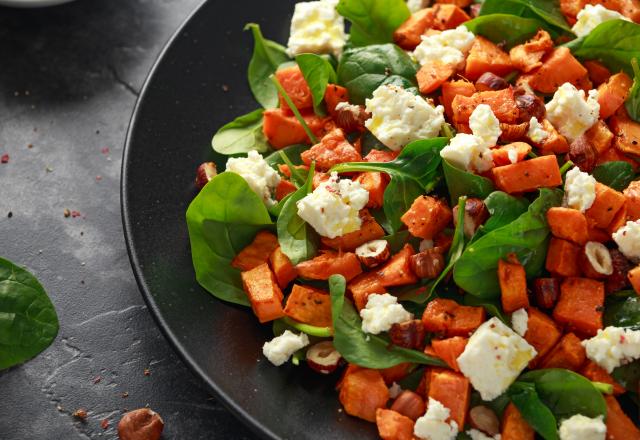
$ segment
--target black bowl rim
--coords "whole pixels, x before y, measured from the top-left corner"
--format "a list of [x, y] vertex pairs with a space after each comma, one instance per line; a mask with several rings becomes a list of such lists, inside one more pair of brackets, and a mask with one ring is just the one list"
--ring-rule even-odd
[[181, 359], [205, 384], [210, 392], [255, 433], [266, 439], [279, 439], [276, 435], [267, 427], [254, 418], [224, 392], [218, 386], [198, 365], [181, 343], [169, 326], [156, 303], [146, 282], [140, 265], [131, 231], [130, 209], [127, 196], [127, 181], [129, 157], [131, 153], [133, 134], [136, 130], [137, 124], [140, 117], [139, 113], [140, 107], [145, 98], [146, 93], [164, 60], [167, 53], [179, 36], [187, 27], [193, 18], [198, 15], [209, 1], [203, 0], [185, 19], [165, 44], [153, 64], [144, 82], [134, 107], [129, 123], [124, 145], [121, 168], [120, 190], [121, 212], [124, 236], [128, 254], [136, 282], [144, 300], [161, 332]]

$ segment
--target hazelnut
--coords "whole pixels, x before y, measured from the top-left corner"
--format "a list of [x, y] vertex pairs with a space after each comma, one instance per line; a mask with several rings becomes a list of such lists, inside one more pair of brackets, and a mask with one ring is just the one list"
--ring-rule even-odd
[[424, 344], [425, 333], [424, 326], [421, 320], [415, 319], [393, 324], [389, 331], [389, 336], [392, 343], [403, 348], [416, 349], [420, 349]]
[[204, 162], [197, 168], [196, 175], [195, 184], [198, 189], [201, 189], [210, 181], [217, 175], [217, 168], [215, 162]]
[[613, 272], [613, 267], [610, 253], [606, 246], [601, 243], [591, 241], [586, 243], [580, 255], [580, 265], [583, 273], [586, 277], [596, 279], [603, 279], [612, 274]]
[[516, 95], [516, 104], [519, 110], [519, 122], [529, 122], [532, 117], [536, 117], [538, 121], [542, 121], [546, 114], [546, 108], [543, 100], [536, 96], [537, 95], [527, 93], [521, 90], [519, 94]]
[[370, 116], [365, 110], [364, 106], [358, 105], [353, 105], [346, 102], [339, 102], [335, 109], [335, 114], [334, 118], [336, 125], [348, 133], [356, 131], [364, 131], [365, 127], [365, 122]]
[[418, 253], [410, 257], [410, 265], [413, 272], [419, 277], [425, 279], [436, 279], [444, 269], [445, 265], [445, 260], [443, 254], [438, 250], [440, 249], [433, 248]]
[[526, 138], [528, 132], [529, 126], [529, 122], [525, 122], [518, 124], [512, 124], [500, 123], [501, 135], [500, 133], [499, 141], [506, 143], [520, 141]]
[[607, 294], [613, 293], [624, 289], [629, 286], [628, 273], [633, 267], [632, 263], [617, 249], [609, 249], [612, 265], [612, 273], [606, 278], [605, 285], [605, 290]]
[[164, 423], [160, 415], [148, 408], [142, 408], [128, 412], [123, 416], [118, 425], [118, 433], [120, 440], [158, 440], [162, 434]]
[[596, 165], [597, 153], [594, 147], [585, 135], [581, 135], [570, 144], [567, 156], [568, 160], [571, 160], [582, 172], [591, 172]]
[[355, 253], [362, 264], [368, 268], [373, 268], [378, 266], [386, 261], [390, 258], [390, 248], [388, 242], [385, 240], [372, 240], [356, 248]]
[[487, 407], [482, 405], [472, 407], [469, 413], [469, 420], [472, 427], [485, 433], [490, 436], [494, 436], [500, 432], [500, 423], [498, 418], [494, 411]]
[[425, 404], [422, 398], [416, 393], [405, 389], [394, 401], [390, 409], [399, 413], [415, 421], [425, 413]]
[[[476, 198], [468, 198], [465, 204], [464, 225], [464, 233], [467, 238], [471, 238], [477, 230], [489, 217], [489, 213], [482, 199]], [[457, 225], [457, 218], [458, 206], [456, 205], [453, 209], [453, 215], [454, 225]]]
[[490, 91], [501, 90], [510, 86], [502, 77], [490, 72], [484, 72], [478, 79], [475, 84], [476, 89], [480, 92], [485, 91]]
[[537, 305], [541, 308], [550, 309], [554, 307], [558, 299], [560, 290], [559, 280], [553, 278], [539, 278], [534, 280], [534, 293]]
[[335, 348], [331, 341], [324, 341], [313, 345], [306, 351], [306, 360], [309, 367], [315, 371], [324, 374], [328, 374], [336, 370], [338, 367], [342, 358], [339, 352]]

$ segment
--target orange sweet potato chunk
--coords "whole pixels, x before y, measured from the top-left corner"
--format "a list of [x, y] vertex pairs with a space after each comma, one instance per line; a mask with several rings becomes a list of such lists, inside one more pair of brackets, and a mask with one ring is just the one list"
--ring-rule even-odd
[[574, 333], [566, 333], [555, 346], [543, 359], [540, 364], [540, 368], [558, 368], [567, 369], [573, 371], [578, 371], [585, 361], [586, 357], [585, 349], [581, 344], [580, 340]]
[[467, 337], [481, 325], [485, 321], [486, 315], [483, 307], [467, 306], [460, 305], [456, 302], [452, 300], [437, 298], [428, 304], [423, 314], [422, 319], [423, 324], [426, 331], [438, 333], [442, 334], [446, 337], [451, 337], [458, 336]]
[[457, 361], [457, 359], [463, 352], [468, 342], [468, 338], [457, 336], [445, 339], [436, 339], [432, 340], [432, 347], [436, 356], [445, 361], [450, 368], [456, 371], [460, 371]]
[[369, 295], [376, 294], [383, 294], [387, 292], [387, 290], [385, 286], [381, 284], [380, 276], [374, 272], [368, 272], [360, 275], [352, 280], [347, 286], [353, 297], [356, 306], [358, 310], [365, 308]]
[[299, 322], [320, 327], [328, 327], [332, 325], [331, 304], [330, 297], [328, 293], [310, 286], [304, 286], [295, 284], [291, 292], [286, 301], [284, 312], [285, 315]]
[[596, 197], [591, 207], [586, 210], [585, 214], [588, 220], [598, 227], [604, 229], [608, 228], [618, 212], [623, 206], [625, 204], [626, 200], [623, 194], [605, 185], [598, 182], [596, 185]]
[[327, 110], [332, 117], [335, 117], [336, 113], [336, 106], [341, 102], [348, 102], [349, 100], [348, 90], [344, 87], [334, 84], [328, 84], [325, 92], [324, 99]]
[[[492, 157], [495, 166], [503, 166], [512, 164], [511, 155], [515, 154], [515, 161], [520, 162], [524, 160], [531, 151], [532, 149], [530, 145], [524, 142], [514, 142], [509, 144], [500, 146], [492, 149]], [[509, 127], [513, 127], [513, 125], [508, 125]]]
[[441, 30], [454, 29], [471, 18], [469, 16], [465, 11], [455, 4], [437, 4], [434, 8], [436, 16], [433, 25], [435, 29]]
[[598, 101], [600, 105], [600, 119], [606, 119], [613, 115], [620, 107], [624, 103], [628, 96], [633, 82], [631, 78], [623, 72], [620, 72], [610, 77], [606, 83], [602, 84], [598, 87]]
[[284, 199], [288, 195], [296, 191], [297, 187], [289, 180], [285, 179], [281, 179], [276, 188], [275, 194], [276, 200], [280, 201]]
[[[311, 142], [302, 126], [298, 121], [295, 116], [287, 114], [283, 109], [278, 108], [265, 110], [263, 114], [263, 133], [271, 145], [276, 149], [280, 149], [295, 144], [307, 144]], [[321, 137], [328, 131], [335, 127], [330, 117], [323, 118], [318, 116], [311, 112], [306, 112], [302, 114], [303, 118], [315, 136]]]
[[270, 256], [277, 247], [279, 246], [277, 237], [273, 233], [266, 231], [259, 231], [253, 241], [253, 242], [239, 252], [234, 258], [231, 263], [231, 266], [240, 270], [245, 271], [250, 270], [268, 261]]
[[591, 381], [605, 383], [609, 384], [613, 386], [613, 395], [619, 395], [625, 393], [625, 388], [614, 380], [612, 376], [609, 373], [594, 362], [588, 359], [580, 371], [580, 373]]
[[523, 417], [517, 408], [513, 403], [509, 403], [503, 414], [502, 420], [501, 439], [504, 440], [534, 440], [535, 432], [533, 429]]
[[299, 276], [306, 279], [327, 280], [331, 275], [338, 274], [343, 275], [347, 281], [351, 280], [362, 272], [360, 263], [356, 255], [350, 252], [344, 252], [340, 253], [332, 251], [321, 251], [322, 253], [311, 260], [306, 261], [299, 263], [296, 267]]
[[640, 219], [640, 181], [634, 181], [629, 184], [629, 186], [622, 192], [626, 200], [627, 213], [628, 219], [634, 221]]
[[545, 267], [548, 271], [557, 276], [562, 276], [567, 277], [574, 276], [579, 276], [581, 272], [578, 264], [581, 247], [569, 241], [552, 237], [548, 247]]
[[433, 8], [425, 8], [414, 13], [401, 25], [394, 31], [393, 36], [394, 41], [397, 45], [406, 50], [414, 50], [421, 42], [421, 37], [428, 28], [432, 27], [435, 20], [435, 12]]
[[428, 397], [437, 400], [450, 410], [450, 416], [446, 421], [455, 421], [460, 426], [464, 426], [470, 402], [471, 388], [469, 380], [461, 374], [453, 371], [437, 368], [433, 368], [430, 375], [429, 384]]
[[410, 257], [416, 252], [410, 244], [406, 244], [399, 252], [392, 256], [390, 260], [382, 267], [376, 270], [376, 274], [381, 285], [385, 287], [399, 286], [413, 284], [418, 282], [418, 278], [412, 271], [410, 263]]
[[452, 103], [455, 97], [459, 95], [468, 97], [473, 95], [476, 91], [475, 85], [471, 82], [464, 80], [451, 80], [453, 81], [448, 81], [442, 84], [440, 102], [444, 106], [447, 117], [452, 119], [453, 115]]
[[588, 60], [583, 62], [583, 64], [588, 72], [589, 78], [593, 84], [596, 87], [608, 81], [611, 76], [611, 73], [607, 67], [597, 61], [592, 60]]
[[540, 149], [540, 153], [544, 155], [553, 154], [561, 154], [569, 152], [569, 144], [564, 136], [562, 136], [548, 120], [544, 119], [541, 123], [543, 128], [548, 134], [547, 138], [538, 143], [533, 144]]
[[386, 173], [378, 172], [362, 172], [355, 180], [360, 183], [361, 187], [365, 189], [369, 192], [369, 198], [366, 207], [373, 209], [380, 208], [383, 206], [384, 198], [384, 193], [390, 180]]
[[286, 254], [284, 254], [279, 246], [278, 246], [269, 257], [270, 266], [275, 275], [279, 285], [282, 289], [286, 288], [290, 282], [294, 280], [297, 276], [297, 271]]
[[284, 313], [282, 306], [283, 295], [278, 285], [274, 275], [267, 263], [264, 263], [248, 271], [241, 272], [241, 277], [244, 289], [248, 297], [255, 315], [256, 315], [261, 323], [268, 322], [283, 317]]
[[614, 396], [608, 396], [604, 396], [607, 407], [606, 428], [607, 426], [607, 440], [640, 440], [640, 430], [628, 416], [624, 413], [617, 400]]
[[561, 207], [552, 207], [546, 212], [547, 219], [552, 235], [563, 240], [567, 240], [580, 245], [584, 245], [589, 239], [588, 223], [585, 215], [580, 211], [573, 209]]
[[473, 81], [477, 80], [484, 72], [490, 72], [503, 77], [515, 69], [509, 55], [492, 42], [480, 36], [476, 36], [466, 61], [465, 70], [465, 77]]
[[631, 155], [636, 159], [640, 157], [640, 124], [630, 119], [624, 107], [621, 107], [619, 111], [609, 119], [609, 125], [615, 137], [614, 136], [613, 146], [622, 153]]
[[586, 139], [594, 148], [599, 155], [605, 152], [611, 147], [614, 136], [604, 121], [598, 120], [595, 125], [585, 132], [584, 135]]
[[503, 123], [516, 123], [518, 119], [520, 112], [515, 100], [515, 95], [511, 88], [501, 90], [477, 92], [471, 96], [458, 95], [452, 100], [453, 120], [455, 124], [468, 124], [470, 116], [477, 106], [481, 104], [489, 105], [498, 120]]
[[417, 73], [416, 77], [419, 89], [422, 94], [428, 94], [433, 92], [443, 85], [455, 72], [456, 70], [455, 66], [438, 62], [431, 63], [428, 63], [422, 66]]
[[388, 409], [378, 408], [376, 412], [376, 423], [379, 435], [382, 440], [412, 440], [413, 438], [414, 421], [407, 417], [395, 411]]
[[[298, 65], [293, 66], [280, 69], [275, 73], [276, 78], [280, 83], [285, 91], [292, 101], [295, 107], [300, 111], [312, 108], [313, 104], [311, 91]], [[280, 108], [292, 114], [290, 109], [283, 96], [279, 93]]]
[[385, 408], [389, 398], [389, 391], [379, 371], [361, 368], [346, 374], [340, 384], [339, 399], [347, 414], [372, 422], [376, 422], [376, 411], [380, 408]]
[[567, 82], [571, 83], [577, 86], [582, 80], [588, 77], [587, 69], [573, 56], [568, 48], [564, 47], [557, 47], [543, 59], [543, 65], [536, 70], [522, 77], [522, 81], [528, 83], [530, 87], [537, 91], [548, 94], [554, 93], [561, 85]]
[[636, 267], [630, 270], [627, 275], [629, 281], [635, 292], [639, 295], [640, 295], [640, 266], [636, 266]]
[[445, 202], [430, 196], [421, 196], [416, 198], [408, 211], [401, 217], [401, 221], [408, 227], [409, 231], [413, 236], [425, 239], [431, 239], [445, 228], [452, 220], [452, 212]]
[[381, 226], [377, 223], [375, 219], [367, 210], [360, 211], [360, 216], [362, 223], [360, 229], [332, 239], [325, 237], [321, 237], [321, 242], [326, 246], [336, 250], [349, 251], [353, 251], [359, 246], [369, 241], [379, 239], [383, 237], [385, 233]]
[[560, 186], [562, 183], [562, 179], [556, 157], [552, 155], [538, 157], [509, 165], [493, 168], [493, 176], [497, 188], [508, 193], [532, 192], [540, 188]]
[[528, 315], [528, 322], [527, 331], [524, 336], [526, 341], [536, 349], [537, 355], [530, 363], [531, 368], [535, 367], [539, 362], [556, 344], [562, 335], [562, 333], [555, 322], [546, 314], [531, 306], [527, 311]]
[[526, 308], [530, 305], [527, 292], [526, 275], [524, 267], [519, 262], [515, 254], [508, 255], [508, 260], [499, 260], [498, 265], [498, 276], [501, 293], [501, 300], [503, 308], [506, 313], [511, 313], [521, 308]]
[[543, 30], [539, 30], [537, 34], [530, 40], [525, 43], [515, 46], [510, 50], [509, 55], [513, 67], [525, 73], [529, 72], [541, 66], [542, 66], [542, 59], [549, 51], [553, 49], [554, 45], [549, 34]]
[[346, 138], [342, 129], [336, 128], [324, 136], [318, 144], [312, 146], [309, 150], [305, 151], [301, 154], [301, 159], [306, 165], [310, 165], [315, 160], [318, 171], [328, 171], [332, 166], [345, 162], [358, 162], [362, 161], [362, 157], [355, 147]]
[[604, 283], [595, 280], [584, 278], [571, 277], [564, 280], [561, 285], [560, 297], [553, 311], [553, 317], [559, 323], [563, 324], [569, 329], [588, 336], [594, 336], [597, 332], [597, 330], [602, 328], [602, 314], [604, 306]]

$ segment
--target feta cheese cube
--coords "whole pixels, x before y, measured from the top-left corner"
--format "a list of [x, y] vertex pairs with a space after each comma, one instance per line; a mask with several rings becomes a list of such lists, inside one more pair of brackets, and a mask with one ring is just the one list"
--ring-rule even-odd
[[627, 221], [627, 223], [612, 234], [612, 237], [618, 246], [619, 250], [628, 258], [636, 262], [640, 261], [640, 220], [634, 221]]
[[582, 344], [585, 348], [587, 357], [591, 360], [610, 373], [616, 368], [640, 358], [640, 331], [624, 328], [610, 326], [603, 329], [598, 330], [597, 335], [587, 340], [582, 341]]
[[559, 434], [560, 440], [605, 440], [606, 434], [606, 426], [601, 415], [596, 418], [589, 418], [580, 414], [578, 414], [564, 420], [560, 423]]
[[466, 432], [472, 440], [501, 440], [501, 435], [499, 434], [494, 435], [496, 436], [490, 436], [486, 434], [481, 431], [475, 429], [471, 429]]
[[339, 58], [341, 54], [346, 41], [346, 36], [343, 17], [339, 15], [336, 9], [337, 0], [319, 0], [321, 1], [302, 2], [296, 3], [291, 23], [290, 34], [288, 42], [287, 54], [292, 57], [301, 53], [332, 54]]
[[528, 329], [528, 314], [526, 309], [522, 308], [517, 310], [513, 313], [511, 317], [512, 321], [512, 326], [515, 332], [520, 336], [524, 337]]
[[394, 151], [398, 151], [412, 141], [436, 137], [445, 121], [443, 115], [444, 109], [441, 105], [435, 107], [421, 97], [395, 85], [382, 85], [375, 90], [372, 98], [366, 100], [366, 109], [372, 116], [365, 122], [365, 126], [386, 146]]
[[532, 117], [530, 120], [529, 125], [527, 136], [533, 143], [537, 144], [541, 143], [549, 137], [549, 134], [543, 127], [536, 117]]
[[226, 165], [226, 171], [238, 174], [246, 181], [249, 186], [263, 201], [268, 206], [273, 206], [276, 202], [272, 197], [280, 181], [280, 176], [263, 158], [256, 150], [251, 150], [246, 158], [229, 158]]
[[263, 345], [263, 354], [270, 362], [276, 366], [279, 366], [287, 362], [292, 355], [297, 351], [307, 346], [310, 342], [307, 335], [303, 333], [297, 335], [289, 330], [285, 330], [283, 334], [276, 337]]
[[450, 143], [441, 150], [440, 155], [451, 164], [456, 167], [471, 172], [476, 172], [481, 173], [490, 169], [493, 167], [492, 151], [490, 149], [480, 137], [463, 133], [459, 133], [451, 139]]
[[585, 172], [580, 171], [579, 167], [574, 167], [566, 173], [565, 185], [564, 206], [584, 212], [592, 206], [595, 200], [596, 194], [596, 179], [592, 176]]
[[494, 317], [481, 325], [470, 338], [464, 351], [457, 359], [460, 370], [470, 381], [473, 387], [479, 392], [482, 399], [486, 401], [491, 401], [506, 391], [537, 353], [535, 349], [524, 339], [504, 324], [498, 319]]
[[469, 125], [474, 135], [482, 139], [482, 140], [487, 147], [491, 147], [496, 145], [499, 137], [502, 132], [499, 121], [493, 112], [490, 106], [485, 104], [479, 104], [474, 110], [470, 116], [469, 121]]
[[464, 64], [465, 58], [473, 43], [475, 35], [462, 25], [454, 29], [446, 30], [440, 33], [428, 36], [422, 36], [422, 41], [416, 48], [413, 53], [416, 60], [422, 65], [428, 64], [436, 62], [454, 66], [460, 67]]
[[593, 5], [587, 4], [577, 15], [577, 21], [572, 28], [573, 33], [578, 37], [582, 37], [586, 36], [600, 24], [609, 20], [620, 19], [628, 21], [631, 20], [618, 12], [606, 8], [600, 4]]
[[458, 433], [458, 424], [454, 421], [446, 422], [450, 415], [450, 409], [446, 407], [436, 399], [429, 398], [427, 410], [425, 414], [416, 420], [414, 427], [414, 434], [417, 438], [425, 440], [451, 440], [455, 439]]
[[383, 294], [373, 294], [368, 297], [366, 307], [359, 312], [362, 319], [362, 329], [365, 333], [376, 334], [389, 330], [393, 324], [398, 323], [412, 319], [413, 315], [404, 309], [402, 305], [397, 302], [397, 297], [387, 293]]
[[362, 222], [358, 212], [365, 207], [368, 201], [369, 195], [368, 191], [360, 186], [359, 182], [348, 179], [339, 179], [337, 173], [332, 173], [330, 178], [324, 182], [312, 192], [297, 202], [297, 214], [316, 230], [320, 235], [330, 238], [334, 238], [360, 229]]
[[598, 94], [597, 90], [590, 90], [586, 99], [584, 90], [579, 90], [573, 85], [569, 83], [565, 83], [558, 88], [551, 101], [546, 104], [547, 120], [564, 136], [571, 142], [575, 140], [595, 124], [599, 117], [600, 106], [598, 102]]

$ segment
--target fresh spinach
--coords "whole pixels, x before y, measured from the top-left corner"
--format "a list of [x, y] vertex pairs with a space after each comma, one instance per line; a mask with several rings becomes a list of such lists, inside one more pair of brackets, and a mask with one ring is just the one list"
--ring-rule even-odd
[[241, 305], [251, 305], [243, 289], [239, 271], [229, 265], [236, 254], [251, 242], [260, 230], [273, 228], [269, 213], [263, 202], [251, 189], [243, 178], [236, 173], [224, 172], [212, 179], [192, 201], [187, 211], [186, 216], [192, 252], [192, 257], [197, 279], [201, 286], [218, 298]]
[[454, 166], [444, 159], [442, 165], [451, 201], [453, 203], [462, 196], [485, 198], [494, 190], [494, 186], [491, 180], [481, 176], [465, 171]]
[[392, 233], [398, 231], [402, 224], [400, 218], [411, 206], [417, 197], [432, 190], [439, 179], [440, 150], [447, 144], [447, 138], [434, 138], [432, 139], [415, 141], [406, 146], [397, 158], [389, 162], [353, 162], [340, 164], [333, 167], [331, 171], [341, 172], [364, 171], [384, 172], [390, 176], [391, 180], [384, 193], [384, 204], [383, 208]]
[[263, 126], [263, 109], [258, 109], [245, 115], [239, 117], [223, 126], [217, 131], [212, 140], [212, 146], [215, 151], [221, 154], [228, 155], [232, 155], [246, 153], [252, 150], [256, 150], [261, 153], [268, 152], [271, 148], [262, 130]]
[[531, 427], [546, 440], [558, 440], [557, 423], [556, 418], [549, 408], [542, 402], [536, 391], [535, 384], [531, 383], [517, 381], [509, 387], [508, 394], [511, 400]]
[[635, 174], [632, 167], [629, 163], [621, 161], [612, 161], [614, 162], [609, 162], [596, 166], [592, 173], [592, 174], [597, 181], [610, 187], [618, 191], [624, 190], [635, 177]]
[[516, 253], [519, 260], [523, 265], [529, 277], [536, 275], [544, 267], [549, 234], [549, 230], [546, 218], [546, 212], [550, 207], [559, 206], [562, 200], [562, 194], [561, 190], [541, 189], [539, 197], [531, 204], [526, 212], [513, 221], [488, 233], [469, 245], [463, 253], [454, 268], [454, 281], [460, 288], [473, 295], [483, 298], [494, 298], [498, 296], [500, 291], [497, 275], [498, 260], [506, 258], [509, 253]]
[[317, 252], [319, 239], [317, 234], [310, 225], [309, 225], [297, 215], [297, 202], [303, 198], [313, 190], [312, 184], [314, 175], [315, 163], [312, 164], [308, 174], [306, 183], [292, 194], [288, 199], [283, 208], [277, 220], [277, 226], [278, 240], [282, 250], [288, 257], [294, 265], [313, 258]]
[[356, 47], [393, 42], [393, 32], [403, 23], [408, 19], [411, 14], [404, 0], [340, 0], [336, 8], [339, 14], [346, 18], [351, 22], [350, 34], [350, 44]]
[[640, 359], [619, 367], [613, 370], [612, 377], [616, 382], [623, 386], [626, 390], [637, 394], [639, 389], [640, 381]]
[[329, 327], [320, 327], [307, 324], [296, 321], [288, 317], [284, 317], [274, 321], [274, 334], [277, 336], [283, 333], [287, 329], [297, 330], [298, 331], [317, 338], [328, 338], [332, 336], [332, 329]]
[[390, 247], [390, 251], [394, 254], [398, 252], [408, 243], [415, 247], [419, 245], [419, 240], [414, 237], [406, 230], [402, 230], [390, 235], [383, 237], [383, 240], [387, 241]]
[[7, 260], [0, 257], [0, 370], [20, 364], [34, 357], [51, 345], [59, 330], [59, 323], [55, 309], [43, 287], [31, 273]]
[[254, 23], [250, 23], [245, 26], [245, 30], [251, 30], [254, 40], [254, 48], [252, 57], [250, 61], [247, 74], [250, 87], [255, 98], [264, 108], [272, 108], [277, 106], [279, 101], [277, 90], [269, 78], [273, 74], [274, 74], [280, 65], [290, 60], [286, 53], [285, 47], [275, 42], [265, 39], [262, 34], [259, 25]]
[[296, 55], [296, 61], [301, 70], [304, 77], [311, 91], [315, 114], [323, 116], [325, 113], [322, 107], [322, 104], [328, 83], [337, 83], [337, 77], [334, 69], [328, 60], [318, 55], [308, 53]]
[[528, 205], [528, 200], [521, 198], [517, 198], [501, 191], [493, 191], [484, 201], [485, 205], [490, 214], [490, 216], [485, 223], [478, 228], [472, 239], [473, 242], [492, 231], [508, 224], [514, 221], [521, 215], [527, 211]]
[[447, 366], [444, 362], [437, 358], [427, 355], [420, 351], [403, 348], [393, 345], [386, 339], [380, 336], [366, 334], [361, 330], [362, 323], [358, 313], [350, 301], [345, 299], [346, 282], [344, 277], [340, 275], [332, 275], [329, 279], [329, 284], [332, 306], [332, 314], [334, 333], [334, 346], [347, 362], [367, 368], [380, 369], [389, 368], [405, 362], [439, 366]]
[[267, 163], [274, 169], [279, 170], [278, 165], [286, 164], [280, 152], [283, 152], [289, 160], [295, 165], [302, 165], [301, 153], [309, 149], [308, 145], [299, 144], [295, 144], [284, 148], [274, 152], [270, 154], [264, 158]]
[[504, 44], [505, 48], [509, 49], [516, 45], [523, 43], [535, 35], [543, 25], [539, 20], [532, 18], [524, 18], [519, 16], [507, 14], [496, 13], [489, 15], [482, 15], [464, 23], [465, 27], [474, 34], [482, 36], [497, 44]]
[[[603, 317], [604, 326], [627, 327], [636, 327], [640, 328], [640, 297], [633, 291], [627, 291], [623, 292], [618, 292], [614, 295], [609, 295], [606, 300], [605, 307], [605, 311]], [[628, 295], [623, 294], [628, 293]]]
[[634, 78], [632, 86], [630, 90], [629, 96], [625, 102], [625, 107], [631, 119], [637, 122], [640, 122], [640, 67], [639, 69], [637, 58], [633, 58], [631, 61], [631, 65], [634, 73]]
[[394, 84], [407, 89], [415, 88], [416, 82], [417, 65], [404, 50], [393, 44], [381, 44], [349, 49], [345, 51], [340, 60], [337, 71], [338, 83], [347, 88], [351, 102], [355, 104], [364, 104], [365, 99], [369, 98], [380, 85], [387, 84]]
[[542, 27], [548, 31], [554, 36], [561, 34], [573, 34], [563, 15], [557, 0], [485, 0], [480, 11], [480, 16], [485, 16], [493, 14], [510, 14], [525, 18], [537, 19], [542, 22]]

